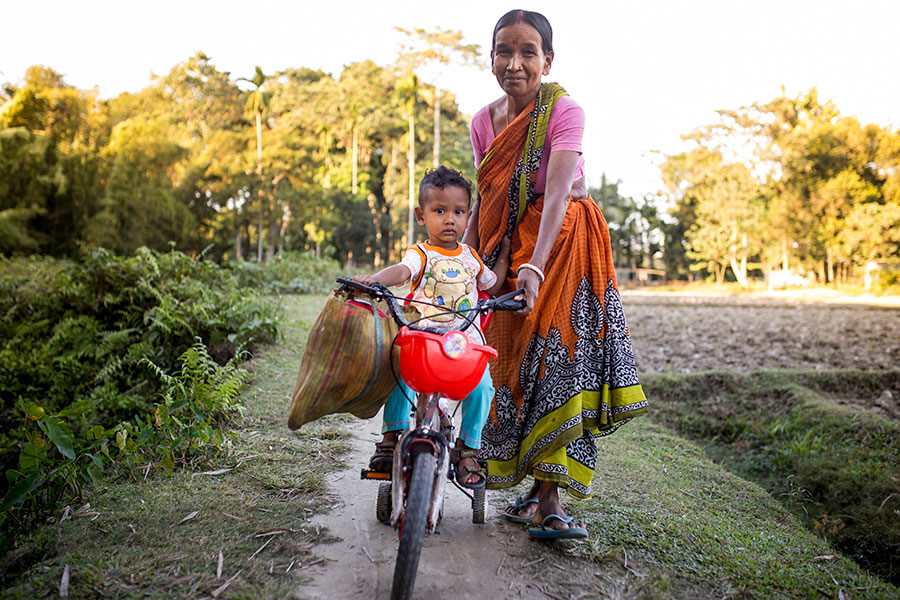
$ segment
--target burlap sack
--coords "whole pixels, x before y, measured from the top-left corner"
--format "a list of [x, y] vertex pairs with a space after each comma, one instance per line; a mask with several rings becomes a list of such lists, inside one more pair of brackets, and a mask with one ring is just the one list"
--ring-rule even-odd
[[[292, 430], [328, 414], [347, 412], [361, 418], [372, 418], [387, 400], [397, 382], [391, 372], [391, 353], [395, 352], [392, 363], [399, 377], [399, 349], [391, 345], [399, 329], [384, 302], [373, 303], [366, 295], [355, 296], [352, 292], [333, 291], [328, 298], [310, 333], [302, 358], [299, 372], [292, 395], [288, 425]], [[408, 318], [416, 315], [412, 309], [406, 308]]]

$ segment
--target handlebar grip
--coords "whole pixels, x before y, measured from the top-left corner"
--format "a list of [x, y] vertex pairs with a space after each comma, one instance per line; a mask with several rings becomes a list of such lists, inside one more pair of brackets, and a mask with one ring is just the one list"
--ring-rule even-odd
[[371, 295], [377, 295], [382, 291], [377, 283], [375, 286], [369, 286], [348, 278], [339, 277], [335, 280], [344, 286], [364, 292]]
[[515, 298], [520, 295], [524, 295], [524, 287], [496, 298], [492, 302], [494, 310], [500, 310], [515, 311], [520, 310], [527, 305], [525, 299], [517, 300]]

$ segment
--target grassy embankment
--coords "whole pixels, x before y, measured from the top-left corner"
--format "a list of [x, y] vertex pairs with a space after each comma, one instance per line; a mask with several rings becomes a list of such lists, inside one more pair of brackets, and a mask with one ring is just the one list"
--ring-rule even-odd
[[[898, 389], [900, 372], [876, 374], [851, 371], [826, 373], [771, 372], [742, 376], [714, 373], [685, 376], [645, 376], [644, 387], [655, 404], [651, 419], [632, 423], [601, 442], [595, 496], [572, 507], [594, 534], [588, 543], [573, 546], [565, 554], [596, 559], [606, 594], [620, 597], [877, 598], [900, 598], [896, 582], [900, 541], [900, 499], [895, 494], [900, 476], [900, 425], [876, 413], [846, 406], [844, 400], [877, 397], [885, 389]], [[872, 575], [834, 548], [840, 548], [867, 564], [884, 579]], [[757, 481], [773, 493], [738, 476]], [[894, 585], [883, 580], [894, 576]]]

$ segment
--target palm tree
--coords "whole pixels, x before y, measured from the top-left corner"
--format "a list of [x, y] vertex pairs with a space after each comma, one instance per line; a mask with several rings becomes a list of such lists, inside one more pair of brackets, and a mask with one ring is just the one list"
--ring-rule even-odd
[[[263, 258], [264, 222], [264, 208], [262, 186], [262, 142], [261, 123], [262, 117], [268, 106], [268, 96], [263, 90], [263, 86], [267, 78], [260, 67], [256, 65], [253, 79], [237, 78], [242, 81], [247, 81], [255, 86], [249, 95], [245, 105], [246, 113], [255, 115], [257, 140], [257, 174], [259, 181], [258, 237], [257, 260], [261, 263]], [[238, 240], [238, 249], [240, 243]]]
[[419, 86], [417, 76], [410, 70], [400, 83], [397, 90], [403, 100], [408, 118], [408, 159], [409, 183], [407, 243], [409, 245], [413, 244], [415, 189], [416, 165], [415, 156], [415, 118], [416, 114], [415, 107]]

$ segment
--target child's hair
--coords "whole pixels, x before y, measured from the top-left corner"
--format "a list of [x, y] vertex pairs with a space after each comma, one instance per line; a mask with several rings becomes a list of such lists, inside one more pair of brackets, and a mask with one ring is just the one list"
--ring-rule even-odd
[[418, 202], [419, 206], [422, 207], [428, 191], [434, 188], [438, 188], [443, 189], [448, 186], [453, 186], [461, 188], [465, 190], [471, 204], [472, 186], [468, 179], [465, 178], [462, 173], [444, 165], [441, 165], [436, 168], [427, 170], [419, 185]]

